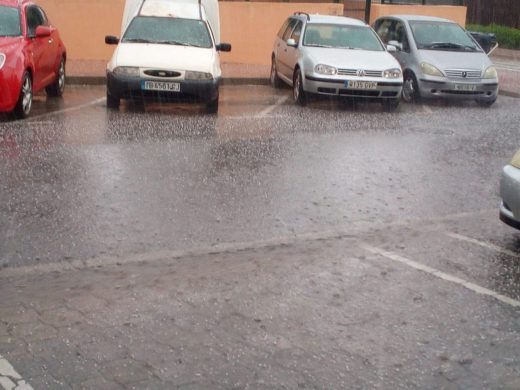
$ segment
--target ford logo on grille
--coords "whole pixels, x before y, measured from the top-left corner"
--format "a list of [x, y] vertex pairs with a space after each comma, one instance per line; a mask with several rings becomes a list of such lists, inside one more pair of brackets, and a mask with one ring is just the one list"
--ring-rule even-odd
[[356, 73], [358, 77], [362, 77], [366, 76], [366, 71], [364, 70], [357, 70], [357, 72]]

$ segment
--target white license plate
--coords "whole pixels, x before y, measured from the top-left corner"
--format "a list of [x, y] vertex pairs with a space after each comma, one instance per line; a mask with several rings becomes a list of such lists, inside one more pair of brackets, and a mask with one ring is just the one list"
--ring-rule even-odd
[[142, 84], [142, 89], [145, 90], [159, 91], [172, 92], [180, 92], [180, 83], [170, 82], [147, 81], [143, 81]]
[[377, 88], [377, 82], [363, 81], [348, 80], [346, 81], [345, 82], [345, 87], [351, 89], [369, 90], [373, 90]]
[[476, 91], [477, 89], [477, 85], [473, 84], [455, 84], [454, 86], [454, 90], [459, 91]]

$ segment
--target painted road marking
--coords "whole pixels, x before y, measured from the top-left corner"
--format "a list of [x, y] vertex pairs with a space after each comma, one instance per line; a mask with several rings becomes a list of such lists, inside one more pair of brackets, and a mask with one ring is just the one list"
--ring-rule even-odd
[[398, 227], [408, 227], [414, 224], [423, 226], [466, 218], [496, 212], [494, 209], [458, 213], [425, 220], [420, 219], [400, 221], [389, 223], [377, 223], [362, 221], [352, 223], [346, 227], [327, 231], [297, 234], [268, 239], [244, 242], [238, 242], [222, 243], [199, 248], [176, 250], [163, 250], [159, 251], [126, 255], [119, 257], [107, 255], [81, 260], [73, 260], [65, 262], [56, 262], [27, 266], [0, 268], [0, 278], [7, 278], [27, 275], [35, 273], [42, 274], [56, 272], [62, 272], [107, 266], [140, 263], [147, 263], [168, 260], [172, 260], [195, 256], [202, 256], [212, 254], [220, 254], [245, 250], [252, 250], [283, 245], [289, 245], [304, 241], [310, 241], [345, 238], [353, 238], [357, 234], [377, 229], [386, 229]]
[[99, 98], [89, 102], [79, 105], [60, 110], [50, 112], [30, 117], [27, 119], [27, 123], [31, 123], [43, 118], [46, 118], [54, 115], [66, 113], [81, 110], [81, 109], [90, 107], [106, 101], [105, 97], [101, 98]]
[[289, 97], [287, 96], [283, 96], [278, 99], [276, 103], [270, 106], [263, 110], [258, 114], [253, 117], [254, 118], [260, 118], [265, 117], [275, 109], [287, 101]]
[[0, 386], [5, 390], [32, 390], [33, 388], [27, 383], [23, 379], [20, 374], [18, 374], [10, 363], [5, 358], [0, 355]]
[[443, 280], [454, 283], [479, 294], [488, 296], [514, 307], [520, 307], [520, 301], [511, 298], [475, 284], [464, 280], [460, 278], [446, 273], [412, 260], [406, 258], [397, 254], [390, 252], [384, 250], [367, 244], [363, 244], [362, 247], [369, 252], [406, 265], [417, 270], [427, 273]]
[[452, 238], [470, 243], [477, 245], [490, 250], [505, 254], [512, 257], [516, 257], [516, 258], [520, 257], [520, 253], [518, 253], [502, 248], [499, 246], [482, 241], [472, 238], [460, 234], [449, 232], [445, 232], [446, 235]]

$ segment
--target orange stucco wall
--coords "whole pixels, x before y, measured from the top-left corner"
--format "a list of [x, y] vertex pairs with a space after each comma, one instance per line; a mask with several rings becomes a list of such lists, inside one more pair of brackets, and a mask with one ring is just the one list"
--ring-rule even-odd
[[371, 10], [371, 24], [378, 18], [382, 16], [392, 15], [422, 15], [439, 17], [449, 19], [454, 21], [465, 27], [466, 21], [467, 8], [463, 6], [433, 6], [411, 5], [403, 5], [373, 4]]
[[[221, 53], [222, 62], [250, 64], [269, 64], [273, 40], [285, 18], [296, 11], [334, 15], [343, 15], [343, 4], [327, 3], [283, 3], [261, 2], [220, 2], [222, 42], [230, 42], [233, 46], [232, 53]], [[67, 47], [69, 59], [78, 60], [108, 60], [115, 47], [104, 45], [104, 35], [119, 35], [125, 0], [38, 0], [47, 13], [53, 24], [57, 26]], [[391, 14], [420, 14], [445, 17], [456, 21], [465, 26], [466, 14], [466, 7], [432, 6], [405, 6], [373, 4], [371, 15], [372, 21], [381, 16]]]

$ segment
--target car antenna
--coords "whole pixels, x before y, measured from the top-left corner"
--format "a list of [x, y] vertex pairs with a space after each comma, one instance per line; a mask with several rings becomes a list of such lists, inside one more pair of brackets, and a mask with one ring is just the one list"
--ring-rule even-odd
[[142, 11], [142, 9], [146, 0], [142, 0], [141, 4], [138, 11], [137, 15], [140, 15]]
[[201, 20], [203, 20], [202, 15], [202, 7], [201, 0], [198, 0], [199, 8], [199, 15]]

